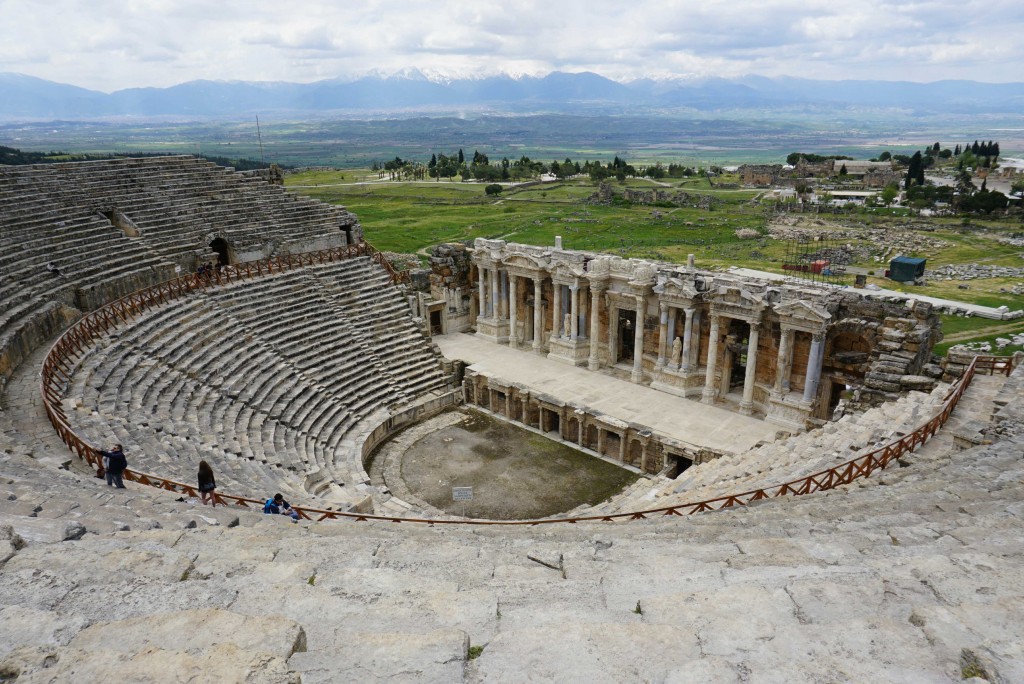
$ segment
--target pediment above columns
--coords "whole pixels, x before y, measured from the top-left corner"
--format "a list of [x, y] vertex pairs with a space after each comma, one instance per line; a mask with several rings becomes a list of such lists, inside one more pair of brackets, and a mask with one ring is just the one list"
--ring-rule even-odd
[[755, 322], [759, 321], [764, 310], [768, 306], [762, 295], [737, 287], [721, 286], [713, 295], [704, 298], [711, 300], [711, 314]]
[[660, 301], [677, 306], [688, 307], [692, 307], [701, 294], [696, 288], [692, 280], [684, 280], [677, 278], [671, 278], [654, 287], [654, 292], [660, 295]]
[[779, 318], [782, 325], [812, 332], [823, 331], [831, 319], [831, 314], [825, 309], [804, 301], [798, 300], [773, 306], [773, 310]]
[[502, 262], [507, 269], [517, 275], [527, 277], [547, 276], [550, 262], [546, 260], [540, 259], [524, 253], [513, 253], [505, 256]]
[[565, 285], [573, 285], [578, 279], [583, 278], [587, 275], [582, 264], [576, 265], [564, 262], [560, 262], [552, 265], [550, 270], [553, 283], [554, 282]]

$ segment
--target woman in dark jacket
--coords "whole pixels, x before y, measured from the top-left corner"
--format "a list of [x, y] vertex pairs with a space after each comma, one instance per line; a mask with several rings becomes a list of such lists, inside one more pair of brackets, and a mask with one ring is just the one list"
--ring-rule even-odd
[[216, 507], [214, 493], [216, 486], [213, 472], [211, 467], [205, 460], [201, 460], [199, 465], [198, 474], [198, 489], [200, 493], [201, 501], [205, 506], [208, 502], [212, 507]]

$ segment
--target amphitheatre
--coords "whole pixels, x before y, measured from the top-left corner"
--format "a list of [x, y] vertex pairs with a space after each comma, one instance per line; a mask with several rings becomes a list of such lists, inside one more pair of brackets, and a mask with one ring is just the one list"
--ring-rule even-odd
[[[193, 157], [175, 156], [0, 168], [0, 681], [332, 682], [336, 681], [857, 682], [1024, 682], [1024, 366], [1019, 358], [951, 354], [941, 365], [931, 353], [943, 333], [932, 305], [795, 281], [780, 282], [701, 268], [699, 252], [681, 265], [570, 249], [486, 239], [434, 247], [426, 271], [400, 271], [365, 239], [357, 217], [345, 209], [290, 193], [271, 174], [239, 173]], [[416, 443], [446, 461], [441, 430], [470, 425], [475, 415], [570, 450], [629, 477], [618, 491], [542, 516], [471, 517], [458, 507], [429, 502], [408, 476]], [[101, 447], [122, 443], [130, 461], [126, 490], [111, 489], [95, 476]], [[194, 477], [200, 459], [211, 463], [217, 478], [216, 508], [199, 505]], [[263, 500], [277, 491], [295, 505], [300, 521], [261, 513]], [[550, 488], [583, 487], [584, 465], [552, 455], [569, 473]]]

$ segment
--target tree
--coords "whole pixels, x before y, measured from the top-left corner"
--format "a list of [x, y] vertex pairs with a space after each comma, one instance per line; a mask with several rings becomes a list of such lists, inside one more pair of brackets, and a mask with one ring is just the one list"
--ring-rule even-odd
[[953, 155], [959, 157], [961, 153], [961, 148], [959, 144], [957, 144], [953, 153]]
[[461, 165], [465, 163], [465, 159], [464, 154], [462, 149], [460, 148], [458, 151], [458, 164]]
[[431, 158], [428, 164], [428, 168], [430, 169], [434, 169], [437, 165], [437, 159], [436, 154], [432, 154]]
[[1014, 194], [1018, 196], [1024, 196], [1024, 180], [1014, 181], [1011, 185], [1011, 194]]
[[878, 157], [878, 161], [889, 161], [893, 158], [891, 152], [887, 151], [883, 151]]
[[913, 184], [924, 185], [924, 169], [922, 161], [922, 154], [918, 150], [911, 158], [909, 163], [908, 170], [905, 180], [905, 189], [909, 189]]
[[485, 193], [490, 196], [497, 195], [501, 193], [503, 189], [501, 185], [497, 184], [490, 184], [485, 187]]
[[847, 176], [848, 174], [847, 168], [845, 164], [846, 163], [843, 163], [839, 171], [839, 175], [842, 176]]
[[899, 190], [897, 185], [890, 183], [880, 192], [880, 199], [885, 206], [889, 206], [899, 195]]

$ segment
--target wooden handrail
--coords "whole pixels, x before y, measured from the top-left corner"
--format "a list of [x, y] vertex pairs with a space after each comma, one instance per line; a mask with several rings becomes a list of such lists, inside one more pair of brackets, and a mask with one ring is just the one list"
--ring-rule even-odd
[[[208, 276], [187, 275], [134, 292], [85, 316], [63, 333], [52, 346], [43, 363], [41, 374], [41, 393], [47, 416], [54, 429], [68, 447], [91, 466], [100, 467], [101, 460], [97, 450], [70, 428], [61, 400], [61, 388], [70, 385], [74, 359], [96, 338], [152, 306], [170, 301], [193, 291], [299, 268], [360, 256], [369, 256], [387, 271], [395, 283], [409, 281], [409, 271], [396, 271], [378, 250], [363, 242], [351, 246], [295, 255], [289, 255], [224, 267]], [[478, 525], [536, 525], [601, 521], [635, 520], [666, 516], [682, 516], [746, 505], [755, 501], [789, 495], [798, 496], [835, 488], [884, 468], [892, 461], [922, 445], [944, 425], [977, 371], [1010, 375], [1012, 367], [1009, 357], [976, 356], [946, 394], [939, 412], [913, 432], [849, 461], [792, 481], [699, 501], [639, 511], [602, 515], [526, 520], [479, 520], [412, 518], [346, 512], [302, 506], [292, 506], [300, 518], [315, 521], [346, 519], [357, 521], [375, 520], [399, 523]], [[195, 486], [130, 469], [124, 472], [124, 479], [193, 497], [199, 496]], [[213, 498], [217, 503], [262, 509], [263, 500], [214, 491]]]

